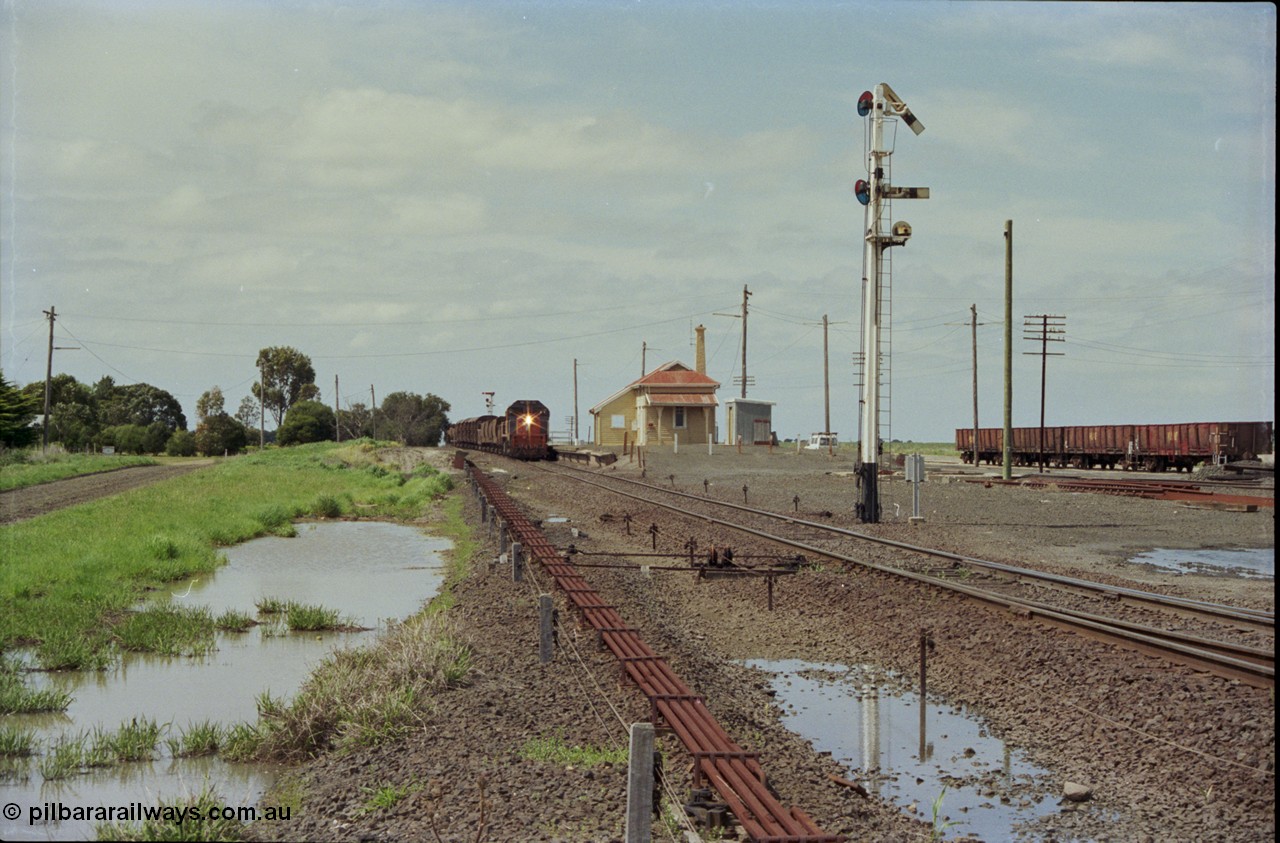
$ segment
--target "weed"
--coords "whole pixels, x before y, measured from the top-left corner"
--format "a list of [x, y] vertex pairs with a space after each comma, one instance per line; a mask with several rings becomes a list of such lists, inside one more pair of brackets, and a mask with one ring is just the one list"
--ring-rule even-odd
[[95, 826], [96, 839], [100, 841], [236, 841], [242, 838], [245, 826], [232, 812], [225, 812], [226, 801], [215, 792], [207, 787], [197, 795], [181, 800], [158, 803], [154, 809], [147, 809], [147, 814], [155, 816], [140, 823], [100, 823]]
[[248, 615], [237, 610], [226, 610], [214, 619], [214, 625], [218, 630], [230, 632], [244, 632], [258, 623]]
[[931, 840], [936, 841], [943, 839], [945, 835], [946, 830], [958, 822], [945, 820], [941, 814], [942, 804], [947, 788], [945, 785], [932, 804], [932, 813]]
[[628, 751], [624, 748], [610, 750], [592, 747], [568, 746], [559, 735], [529, 739], [521, 749], [521, 756], [526, 759], [576, 766], [592, 766], [604, 763], [623, 764], [627, 762]]
[[296, 631], [310, 631], [333, 630], [342, 627], [338, 611], [317, 605], [289, 602], [286, 608], [286, 621], [289, 629]]
[[0, 755], [7, 758], [18, 757], [26, 757], [33, 754], [35, 742], [35, 731], [16, 727], [6, 724], [0, 724]]
[[55, 689], [34, 690], [26, 686], [18, 672], [7, 663], [0, 664], [0, 714], [61, 711], [67, 708], [71, 700], [71, 694]]
[[46, 781], [59, 780], [79, 772], [82, 766], [82, 760], [86, 750], [86, 738], [82, 735], [67, 735], [63, 734], [48, 746], [38, 765], [39, 772]]
[[415, 780], [399, 787], [390, 783], [385, 783], [377, 787], [365, 787], [361, 789], [368, 795], [360, 812], [367, 813], [376, 810], [390, 808], [409, 795], [422, 789], [423, 785]]
[[224, 730], [220, 724], [206, 720], [198, 723], [190, 724], [182, 733], [180, 737], [171, 737], [165, 740], [172, 757], [196, 757], [212, 755], [217, 752], [224, 738]]
[[166, 655], [201, 655], [209, 652], [215, 648], [214, 622], [208, 607], [191, 607], [167, 605], [158, 605], [130, 615], [114, 629], [121, 648], [127, 651], [160, 653]]
[[113, 656], [109, 645], [102, 643], [102, 636], [95, 634], [87, 634], [63, 628], [55, 628], [36, 648], [37, 660], [45, 670], [102, 670], [107, 667]]
[[225, 759], [231, 761], [247, 761], [253, 759], [258, 753], [263, 740], [263, 735], [260, 729], [252, 723], [240, 723], [233, 726], [225, 732], [221, 748], [221, 756]]
[[283, 614], [290, 604], [286, 601], [272, 597], [263, 597], [256, 600], [255, 607], [260, 615]]
[[343, 513], [343, 505], [340, 499], [332, 495], [321, 495], [315, 502], [312, 507], [312, 511], [315, 516], [323, 518], [335, 518], [340, 517]]
[[123, 762], [148, 760], [152, 758], [156, 748], [163, 728], [152, 719], [139, 720], [135, 717], [131, 722], [122, 724], [119, 730], [111, 736], [110, 746], [117, 760]]

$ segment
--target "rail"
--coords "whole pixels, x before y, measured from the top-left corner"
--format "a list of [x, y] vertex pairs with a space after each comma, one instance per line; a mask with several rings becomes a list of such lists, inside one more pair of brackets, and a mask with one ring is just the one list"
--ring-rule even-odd
[[654, 717], [668, 724], [694, 759], [694, 787], [707, 783], [714, 788], [753, 842], [762, 843], [840, 843], [844, 836], [825, 833], [801, 809], [784, 807], [768, 785], [757, 754], [745, 750], [734, 742], [710, 713], [703, 697], [694, 693], [660, 656], [647, 646], [636, 630], [628, 626], [615, 607], [606, 602], [493, 480], [467, 461], [466, 470], [479, 491], [532, 558], [537, 560], [550, 575], [586, 624], [590, 625], [621, 664], [625, 675], [648, 697]]

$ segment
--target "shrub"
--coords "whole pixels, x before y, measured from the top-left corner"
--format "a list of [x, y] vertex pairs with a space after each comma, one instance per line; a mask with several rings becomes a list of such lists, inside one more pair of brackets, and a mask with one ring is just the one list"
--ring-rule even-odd
[[171, 434], [164, 448], [166, 454], [170, 456], [187, 457], [194, 456], [197, 449], [195, 435], [185, 430], [177, 430]]

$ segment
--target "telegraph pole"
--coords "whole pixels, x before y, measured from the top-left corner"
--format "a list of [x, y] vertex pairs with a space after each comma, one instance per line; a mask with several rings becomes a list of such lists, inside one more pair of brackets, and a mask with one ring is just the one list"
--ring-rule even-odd
[[1038, 352], [1024, 352], [1024, 355], [1038, 355], [1042, 357], [1039, 445], [1039, 473], [1045, 473], [1045, 404], [1046, 364], [1048, 356], [1066, 356], [1062, 353], [1052, 353], [1047, 351], [1047, 343], [1051, 341], [1058, 342], [1065, 342], [1065, 316], [1040, 315], [1024, 316], [1024, 339], [1034, 341], [1038, 339], [1042, 349]]
[[748, 378], [747, 373], [747, 329], [748, 307], [748, 299], [751, 294], [748, 289], [747, 285], [744, 284], [742, 310], [741, 316], [742, 322], [742, 343], [741, 378], [742, 382], [741, 389], [741, 398], [745, 399], [747, 395]]
[[1013, 221], [1008, 219], [1005, 223], [1004, 234], [1006, 244], [1005, 271], [1004, 359], [1004, 395], [1002, 451], [1002, 479], [1011, 480], [1012, 458], [1012, 361], [1013, 262]]
[[576, 358], [573, 359], [573, 392], [574, 400], [573, 431], [573, 442], [576, 447], [579, 439], [579, 411], [577, 369], [578, 362]]
[[979, 438], [978, 367], [977, 340], [977, 330], [978, 324], [977, 319], [976, 302], [971, 307], [973, 378], [973, 442], [974, 464], [976, 468], [979, 464]]
[[47, 453], [49, 437], [49, 425], [51, 405], [52, 358], [54, 349], [54, 325], [56, 318], [56, 308], [52, 304], [48, 311], [43, 311], [49, 322], [49, 332], [44, 402], [42, 445], [42, 452]]
[[863, 387], [859, 464], [860, 501], [856, 508], [859, 520], [865, 523], [879, 523], [881, 510], [878, 493], [878, 464], [879, 452], [881, 304], [880, 293], [883, 253], [886, 248], [904, 245], [910, 236], [910, 226], [903, 222], [894, 223], [889, 233], [882, 233], [883, 217], [890, 207], [885, 201], [897, 198], [928, 198], [928, 188], [898, 188], [890, 185], [886, 165], [893, 151], [884, 146], [884, 123], [886, 115], [899, 116], [917, 136], [925, 129], [887, 83], [879, 83], [872, 94], [869, 90], [860, 95], [857, 108], [860, 116], [871, 118], [867, 166], [869, 179], [855, 182], [855, 196], [867, 209], [864, 219], [863, 333], [863, 356], [866, 374]]
[[334, 406], [335, 420], [335, 432], [336, 442], [341, 443], [341, 438], [339, 408], [340, 395], [339, 386], [339, 376], [335, 373], [335, 402]]

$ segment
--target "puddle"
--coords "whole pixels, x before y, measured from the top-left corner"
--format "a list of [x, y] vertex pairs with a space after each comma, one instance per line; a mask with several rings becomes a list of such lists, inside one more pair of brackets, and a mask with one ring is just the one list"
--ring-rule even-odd
[[1235, 550], [1188, 550], [1158, 549], [1129, 558], [1130, 563], [1150, 566], [1161, 572], [1177, 574], [1193, 573], [1212, 576], [1227, 576], [1245, 578], [1274, 580], [1275, 548], [1270, 548]]
[[[847, 768], [853, 778], [875, 795], [899, 806], [938, 829], [940, 838], [972, 836], [987, 840], [1003, 840], [1035, 832], [1025, 826], [1059, 811], [1057, 789], [1048, 773], [989, 735], [981, 725], [960, 711], [929, 702], [922, 721], [919, 695], [888, 691], [869, 669], [795, 660], [748, 660], [746, 664], [772, 674], [771, 683], [783, 712], [782, 723]], [[940, 795], [936, 821], [933, 812]]]
[[232, 608], [256, 617], [255, 601], [264, 596], [321, 604], [369, 632], [273, 633], [266, 623], [243, 633], [218, 633], [216, 652], [198, 658], [174, 658], [143, 654], [130, 654], [109, 671], [29, 674], [26, 681], [34, 687], [56, 687], [72, 693], [73, 701], [64, 713], [4, 716], [0, 724], [35, 730], [41, 748], [63, 735], [77, 735], [99, 727], [113, 731], [134, 717], [171, 725], [161, 738], [153, 761], [128, 763], [45, 783], [39, 773], [39, 756], [17, 767], [0, 768], [0, 801], [20, 807], [20, 817], [0, 820], [0, 840], [92, 839], [95, 834], [92, 821], [29, 825], [29, 809], [52, 802], [71, 807], [155, 805], [158, 800], [199, 793], [207, 782], [228, 806], [254, 805], [274, 779], [274, 770], [257, 765], [231, 764], [216, 758], [172, 759], [163, 738], [179, 736], [189, 724], [209, 720], [227, 727], [257, 718], [256, 699], [265, 690], [277, 698], [291, 699], [311, 671], [334, 649], [367, 643], [386, 620], [408, 617], [438, 591], [443, 575], [439, 553], [451, 546], [447, 540], [431, 537], [412, 527], [380, 522], [298, 523], [296, 538], [267, 537], [223, 550], [230, 562], [213, 574], [168, 586], [174, 603], [208, 607], [215, 614]]

